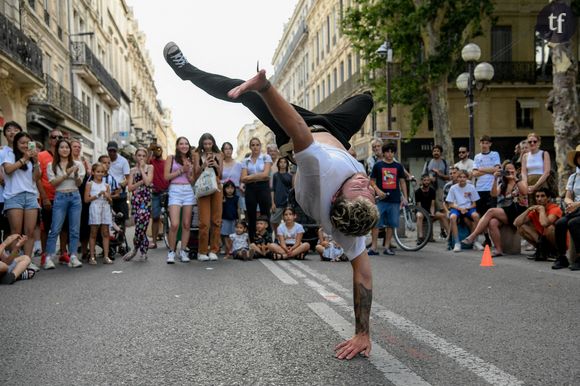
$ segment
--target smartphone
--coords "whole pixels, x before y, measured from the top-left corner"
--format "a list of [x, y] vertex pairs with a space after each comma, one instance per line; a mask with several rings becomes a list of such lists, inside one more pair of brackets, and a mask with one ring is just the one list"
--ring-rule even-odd
[[36, 148], [36, 143], [33, 141], [29, 141], [28, 144], [28, 150], [35, 150]]

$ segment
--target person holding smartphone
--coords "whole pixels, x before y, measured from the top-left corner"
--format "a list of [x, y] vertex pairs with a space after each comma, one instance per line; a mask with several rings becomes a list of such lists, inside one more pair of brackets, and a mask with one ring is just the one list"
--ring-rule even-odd
[[34, 231], [36, 226], [39, 206], [38, 201], [38, 194], [36, 183], [40, 177], [40, 170], [38, 160], [38, 156], [34, 142], [29, 134], [24, 132], [19, 132], [14, 136], [13, 145], [13, 150], [8, 150], [2, 163], [3, 170], [5, 177], [5, 187], [4, 194], [5, 200], [4, 209], [7, 214], [12, 234], [21, 234], [27, 237], [24, 247], [24, 255], [32, 256], [34, 240]]

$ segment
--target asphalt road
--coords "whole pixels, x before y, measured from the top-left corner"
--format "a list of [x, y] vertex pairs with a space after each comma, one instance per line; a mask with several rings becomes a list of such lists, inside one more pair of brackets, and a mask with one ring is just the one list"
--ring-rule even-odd
[[373, 256], [374, 298], [371, 326], [374, 345], [370, 359], [359, 357], [347, 362], [333, 358], [333, 346], [354, 332], [350, 263], [324, 263], [312, 254], [306, 262], [227, 261], [166, 265], [164, 247], [152, 252], [148, 262], [124, 262], [117, 259], [114, 265], [84, 266], [78, 270], [60, 266], [54, 271], [41, 271], [33, 280], [0, 287], [0, 385], [104, 384], [162, 384], [245, 385], [249, 384], [376, 385], [486, 385], [555, 385], [580, 384], [580, 272], [552, 271], [549, 263], [531, 262], [521, 256], [496, 258], [494, 268], [480, 268], [481, 253], [472, 252], [452, 253], [444, 250], [440, 241], [416, 253], [397, 251], [397, 256]]

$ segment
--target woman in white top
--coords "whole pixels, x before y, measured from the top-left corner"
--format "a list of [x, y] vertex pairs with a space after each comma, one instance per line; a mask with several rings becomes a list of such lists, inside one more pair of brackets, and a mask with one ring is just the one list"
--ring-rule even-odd
[[550, 175], [551, 165], [549, 153], [540, 149], [541, 140], [539, 136], [533, 132], [527, 135], [527, 140], [529, 147], [529, 151], [522, 156], [521, 167], [521, 179], [527, 182], [528, 187], [529, 203], [531, 205], [535, 205], [534, 193], [540, 188], [547, 185], [547, 180]]
[[241, 182], [245, 184], [245, 190], [248, 225], [250, 239], [253, 243], [256, 229], [257, 207], [259, 204], [260, 210], [260, 214], [269, 218], [271, 206], [271, 191], [269, 182], [272, 163], [270, 155], [261, 153], [261, 141], [257, 138], [252, 138], [249, 142], [251, 153], [242, 163], [242, 169]]
[[12, 234], [22, 234], [28, 236], [24, 246], [25, 255], [32, 256], [34, 240], [34, 231], [36, 226], [39, 206], [38, 201], [38, 191], [36, 187], [36, 183], [40, 177], [40, 170], [37, 157], [38, 153], [34, 142], [28, 133], [20, 132], [14, 136], [12, 149], [7, 149], [2, 165], [5, 177], [5, 186], [4, 195], [5, 199], [4, 210], [7, 214]]
[[52, 162], [48, 164], [47, 169], [48, 180], [55, 188], [55, 197], [52, 209], [52, 215], [53, 219], [48, 236], [46, 250], [47, 256], [43, 265], [43, 269], [54, 269], [55, 267], [52, 258], [56, 252], [56, 245], [57, 239], [62, 230], [65, 219], [68, 217], [69, 229], [69, 246], [70, 256], [69, 267], [77, 268], [83, 266], [77, 256], [77, 252], [80, 235], [80, 220], [82, 208], [82, 200], [78, 188], [81, 184], [84, 178], [86, 172], [82, 162], [73, 160], [72, 149], [70, 142], [65, 139], [60, 139], [55, 146], [56, 151]]

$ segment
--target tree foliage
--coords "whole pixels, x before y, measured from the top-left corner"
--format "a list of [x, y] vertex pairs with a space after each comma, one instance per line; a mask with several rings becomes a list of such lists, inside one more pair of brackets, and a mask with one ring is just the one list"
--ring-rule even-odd
[[486, 19], [490, 19], [493, 11], [493, 0], [354, 0], [354, 4], [346, 13], [343, 22], [343, 30], [365, 61], [364, 76], [374, 93], [375, 98], [380, 105], [386, 102], [385, 67], [385, 59], [377, 55], [376, 51], [387, 37], [392, 46], [395, 65], [392, 78], [392, 92], [393, 102], [411, 106], [411, 137], [415, 134], [417, 129], [427, 115], [430, 103], [430, 89], [451, 75], [453, 78], [463, 71], [464, 65], [459, 63], [461, 48], [472, 38], [482, 33], [482, 22]]

